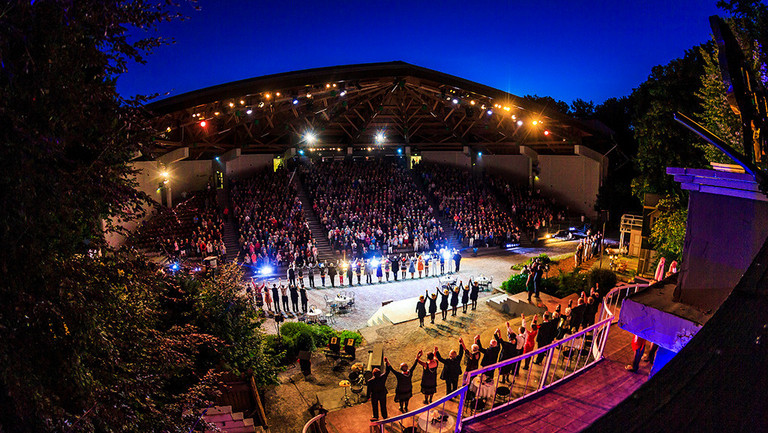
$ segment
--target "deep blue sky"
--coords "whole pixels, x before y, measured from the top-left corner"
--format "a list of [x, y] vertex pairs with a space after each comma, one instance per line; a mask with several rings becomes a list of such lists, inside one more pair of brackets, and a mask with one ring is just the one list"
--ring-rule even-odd
[[570, 102], [576, 98], [601, 102], [609, 97], [626, 95], [647, 78], [652, 67], [683, 55], [685, 50], [710, 38], [707, 16], [723, 13], [715, 7], [715, 0], [511, 1], [373, 1], [293, 1], [199, 0], [200, 11], [189, 10], [187, 21], [161, 25], [158, 34], [176, 39], [175, 44], [159, 49], [149, 57], [146, 65], [132, 65], [127, 73], [119, 79], [118, 90], [124, 95], [157, 93], [174, 95], [222, 83], [269, 74], [324, 66], [400, 60], [468, 79], [518, 95], [533, 94], [550, 96]]

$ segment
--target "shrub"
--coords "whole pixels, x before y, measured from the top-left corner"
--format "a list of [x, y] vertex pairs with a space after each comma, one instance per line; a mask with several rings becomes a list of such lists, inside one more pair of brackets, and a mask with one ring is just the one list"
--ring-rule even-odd
[[519, 274], [517, 275], [513, 275], [507, 280], [501, 283], [501, 289], [505, 291], [510, 294], [514, 294], [522, 292], [526, 290], [525, 284], [526, 283], [528, 275]]
[[522, 270], [524, 266], [528, 265], [529, 267], [535, 259], [540, 259], [543, 263], [547, 264], [554, 263], [546, 253], [543, 253], [535, 257], [533, 257], [522, 263], [516, 264], [511, 267], [511, 269], [516, 270]]
[[593, 287], [598, 283], [601, 296], [605, 296], [617, 283], [617, 277], [615, 273], [608, 269], [593, 269], [589, 272], [587, 280], [589, 287]]
[[362, 344], [362, 335], [354, 331], [344, 330], [339, 332], [326, 325], [310, 325], [299, 322], [289, 322], [283, 324], [280, 328], [281, 340], [278, 340], [276, 336], [268, 336], [267, 341], [268, 353], [278, 359], [281, 365], [285, 365], [295, 361], [300, 351], [312, 351], [318, 348], [327, 346], [331, 337], [339, 337], [342, 344], [346, 339], [351, 338], [355, 340], [355, 346]]
[[362, 343], [362, 336], [360, 333], [352, 331], [347, 330], [343, 330], [340, 334], [340, 341], [344, 342], [345, 340], [349, 338], [353, 338], [355, 342], [356, 347], [361, 345]]

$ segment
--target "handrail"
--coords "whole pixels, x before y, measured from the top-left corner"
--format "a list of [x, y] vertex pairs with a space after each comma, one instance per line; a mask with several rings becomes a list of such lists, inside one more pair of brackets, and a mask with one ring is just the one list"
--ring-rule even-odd
[[[594, 365], [602, 359], [610, 328], [617, 318], [615, 313], [620, 301], [630, 295], [646, 288], [649, 284], [622, 284], [613, 288], [603, 299], [597, 323], [555, 342], [531, 352], [478, 369], [463, 373], [461, 387], [452, 393], [428, 405], [413, 411], [384, 420], [372, 422], [370, 426], [371, 433], [384, 433], [384, 426], [410, 418], [414, 423], [418, 415], [439, 407], [444, 411], [446, 404], [458, 395], [461, 396], [456, 413], [455, 433], [460, 432], [464, 424], [480, 415], [491, 413], [526, 399], [571, 377]], [[514, 375], [508, 386], [499, 386], [502, 371], [507, 377]], [[512, 388], [523, 383], [521, 395], [516, 398], [511, 398]], [[491, 401], [491, 408], [484, 410], [485, 402], [480, 407], [480, 401], [487, 399]], [[524, 362], [528, 363], [527, 374], [518, 375]], [[539, 365], [530, 360], [540, 356], [547, 359]], [[501, 405], [493, 405], [499, 396], [507, 398]], [[499, 388], [507, 388], [503, 394], [498, 393]], [[482, 375], [486, 377], [485, 382], [478, 377]]]
[[[324, 419], [326, 415], [325, 413], [320, 413], [322, 414], [317, 415], [307, 422], [303, 428], [302, 433], [308, 433], [312, 432], [311, 427], [316, 424], [320, 425], [319, 422]], [[320, 427], [320, 431], [326, 431], [326, 430], [323, 425], [322, 427]]]

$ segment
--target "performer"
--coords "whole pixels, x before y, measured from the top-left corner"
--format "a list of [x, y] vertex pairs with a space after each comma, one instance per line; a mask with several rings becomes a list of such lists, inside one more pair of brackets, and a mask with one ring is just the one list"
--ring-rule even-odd
[[425, 295], [424, 297], [423, 295], [419, 297], [419, 301], [417, 303], [416, 310], [418, 318], [420, 323], [419, 327], [423, 327], [424, 323], [424, 319], [426, 316], [425, 299]]
[[437, 376], [438, 362], [433, 352], [428, 353], [426, 362], [420, 360], [423, 353], [420, 350], [417, 356], [417, 362], [424, 368], [421, 381], [421, 391], [424, 396], [423, 404], [431, 403], [437, 387]]
[[407, 271], [407, 261], [406, 257], [402, 257], [400, 262], [401, 262], [400, 268], [402, 273], [402, 279], [405, 280]]
[[[501, 337], [500, 332], [497, 328], [494, 337], [501, 348], [499, 359], [499, 362], [514, 358], [518, 353], [516, 348], [517, 342], [515, 334], [508, 322], [506, 322], [508, 341], [504, 341]], [[504, 366], [499, 369], [500, 377], [500, 383], [505, 383], [509, 381], [509, 375], [512, 371], [513, 365], [509, 364]]]
[[463, 307], [463, 313], [466, 314], [469, 301], [470, 294], [471, 288], [471, 279], [467, 286], [462, 286], [464, 285], [460, 283], [460, 287], [464, 290], [462, 290], [462, 298], [461, 302]]
[[473, 282], [472, 287], [470, 293], [470, 297], [472, 305], [472, 311], [476, 310], [478, 297], [479, 293], [479, 285], [477, 282]]
[[450, 350], [448, 359], [446, 359], [441, 356], [436, 346], [435, 353], [439, 361], [443, 363], [444, 367], [441, 373], [440, 378], [444, 380], [446, 384], [446, 395], [458, 389], [458, 382], [462, 372], [461, 361], [464, 354], [464, 348], [460, 339], [460, 348], [458, 353], [454, 350]]
[[309, 287], [311, 288], [315, 288], [315, 264], [311, 263], [308, 268], [308, 273]]
[[423, 256], [420, 255], [417, 260], [417, 269], [419, 274], [419, 278], [421, 278], [423, 277], [424, 267], [424, 261]]
[[412, 396], [412, 388], [413, 370], [418, 362], [418, 357], [409, 369], [407, 363], [401, 363], [399, 372], [394, 370], [386, 357], [383, 358], [388, 372], [394, 374], [397, 379], [397, 383], [395, 393], [395, 401], [399, 403], [401, 413], [405, 413], [409, 411], [408, 406], [409, 401]]
[[380, 261], [377, 265], [376, 271], [376, 275], [378, 279], [378, 283], [381, 283], [382, 281], [383, 272], [382, 269], [382, 265]]
[[272, 292], [272, 297], [274, 301], [275, 307], [273, 311], [273, 312], [277, 313], [280, 312], [280, 300], [278, 292], [278, 287], [277, 285], [273, 283]]
[[391, 264], [388, 258], [384, 257], [381, 258], [384, 262], [384, 275], [387, 283], [390, 279], [391, 268]]
[[414, 279], [415, 271], [416, 273], [415, 262], [415, 256], [411, 258], [409, 258], [408, 263], [408, 271], [411, 275], [411, 279]]
[[366, 267], [363, 259], [359, 259], [355, 261], [355, 268], [357, 279], [358, 286], [362, 285], [361, 284], [361, 280], [363, 272], [363, 269]]
[[298, 288], [295, 284], [289, 286], [290, 295], [292, 307], [294, 313], [298, 313], [299, 309], [299, 297]]
[[367, 382], [367, 397], [369, 397], [371, 402], [373, 413], [373, 417], [370, 421], [377, 421], [379, 414], [379, 405], [384, 419], [388, 418], [387, 414], [386, 401], [387, 390], [386, 385], [386, 380], [389, 373], [389, 369], [382, 375], [379, 368], [374, 368], [372, 372], [372, 377]]
[[325, 262], [321, 262], [319, 265], [319, 270], [321, 281], [322, 288], [323, 287], [325, 287], [326, 271], [326, 269]]
[[303, 283], [299, 289], [299, 292], [302, 312], [306, 314], [307, 312], [308, 297], [307, 296], [307, 290]]
[[[435, 316], [437, 309], [437, 294], [439, 291], [439, 287], [438, 290], [430, 296], [429, 297], [429, 311], [431, 319], [431, 324], [434, 324]], [[424, 294], [428, 294], [428, 290], [424, 292], [426, 293]]]
[[480, 360], [482, 354], [479, 349], [480, 336], [479, 334], [474, 337], [475, 344], [472, 344], [471, 349], [472, 350], [468, 350], [462, 338], [459, 341], [464, 350], [464, 354], [466, 359], [466, 371], [469, 372], [478, 369]]
[[444, 289], [442, 293], [441, 294], [441, 298], [440, 307], [442, 314], [442, 319], [446, 321], [448, 308], [450, 294], [448, 289]]
[[451, 304], [452, 312], [452, 317], [456, 316], [457, 310], [457, 308], [459, 301], [460, 288], [461, 287], [457, 286], [452, 290], [450, 304]]

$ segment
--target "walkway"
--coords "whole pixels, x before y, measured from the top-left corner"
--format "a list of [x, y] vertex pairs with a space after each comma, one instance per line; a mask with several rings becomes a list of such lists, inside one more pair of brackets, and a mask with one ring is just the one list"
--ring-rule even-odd
[[574, 378], [511, 409], [465, 427], [463, 432], [499, 433], [513, 431], [517, 433], [558, 433], [579, 432], [631, 394], [646, 381], [650, 367], [648, 363], [641, 363], [640, 373], [629, 373], [623, 368], [631, 361], [632, 353], [629, 344], [632, 335], [614, 325], [611, 329], [606, 347], [606, 359]]
[[[606, 347], [606, 359], [581, 374], [549, 391], [522, 403], [515, 407], [464, 427], [464, 432], [485, 432], [498, 433], [511, 431], [524, 433], [529, 432], [543, 433], [548, 432], [577, 432], [584, 428], [633, 392], [646, 380], [649, 367], [647, 363], [642, 364], [640, 373], [629, 373], [623, 368], [631, 359], [630, 334], [613, 325], [611, 329]], [[361, 404], [348, 408], [330, 412], [327, 416], [328, 428], [330, 432], [367, 432], [371, 411], [370, 404]], [[390, 393], [387, 403], [389, 417], [400, 413], [397, 409], [398, 405], [393, 400], [393, 393]], [[421, 405], [422, 394], [416, 392], [411, 400], [411, 410]], [[436, 395], [444, 395], [444, 386], [441, 382]], [[454, 403], [446, 406], [450, 413], [456, 410]], [[414, 391], [418, 391], [418, 383], [414, 383]]]

